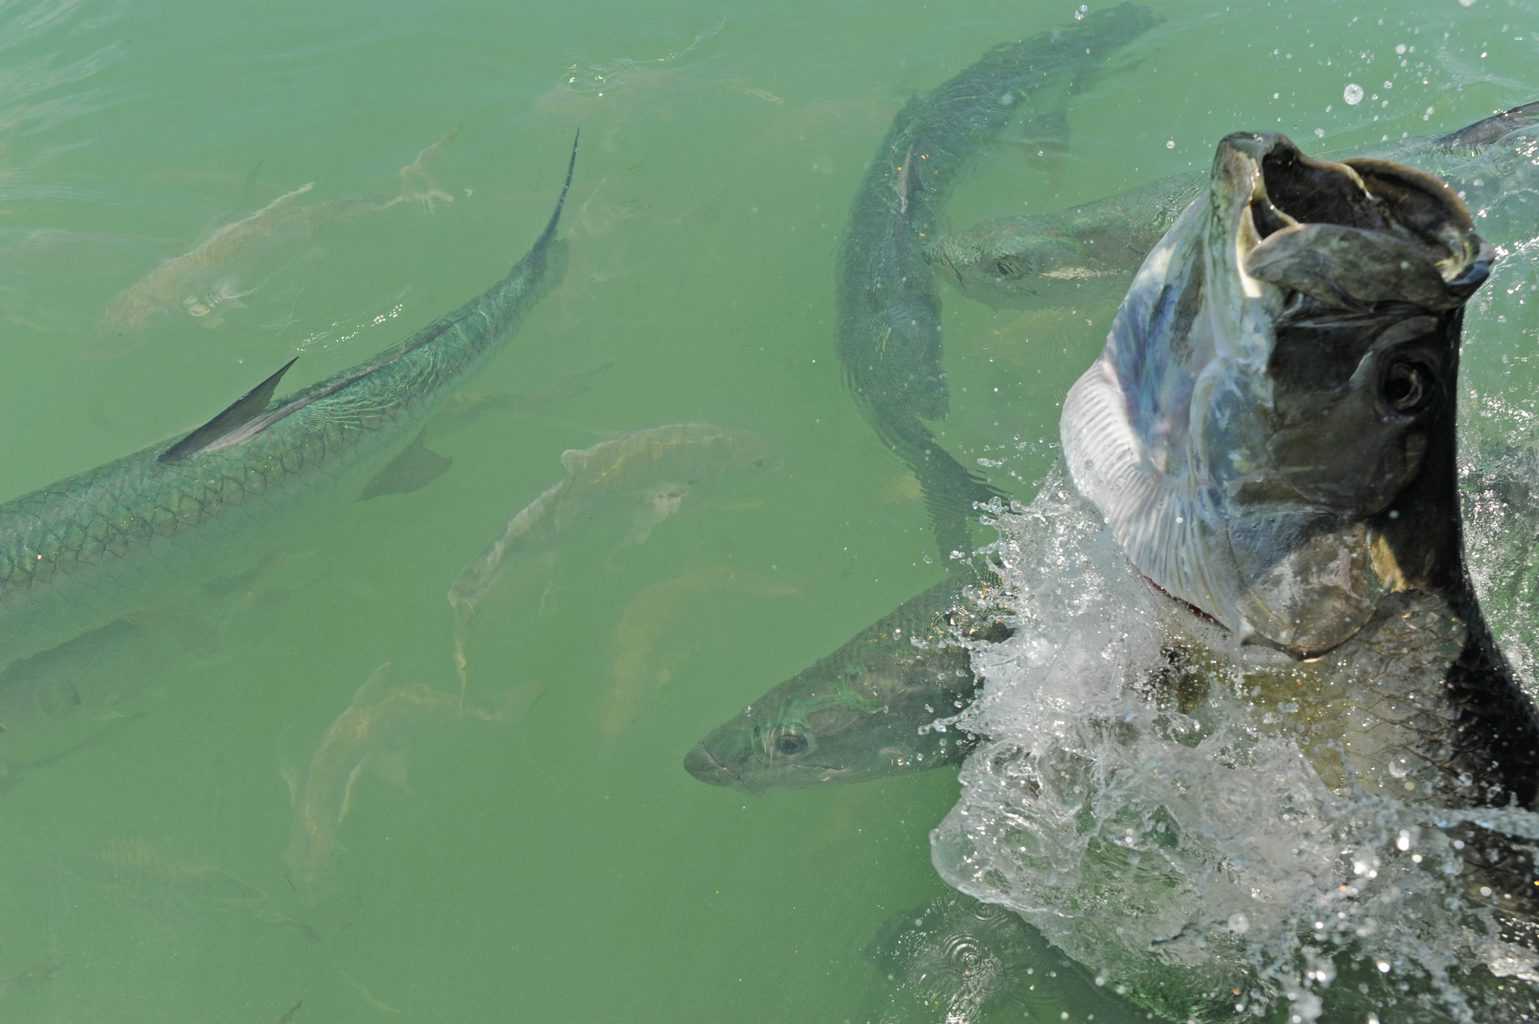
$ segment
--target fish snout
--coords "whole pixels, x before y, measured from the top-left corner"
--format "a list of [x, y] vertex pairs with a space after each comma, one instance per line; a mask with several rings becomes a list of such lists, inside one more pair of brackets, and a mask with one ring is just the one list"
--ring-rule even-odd
[[704, 745], [695, 745], [684, 758], [684, 769], [700, 781], [713, 785], [735, 785], [740, 781], [736, 773], [723, 763]]

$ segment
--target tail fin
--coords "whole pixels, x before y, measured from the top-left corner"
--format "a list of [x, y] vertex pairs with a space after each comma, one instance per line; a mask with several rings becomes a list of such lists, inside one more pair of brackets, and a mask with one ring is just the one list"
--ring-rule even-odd
[[549, 241], [555, 232], [572, 182], [580, 137], [580, 128], [574, 135], [569, 162], [566, 172], [564, 182], [555, 207], [546, 226], [537, 239], [532, 248], [537, 249]]

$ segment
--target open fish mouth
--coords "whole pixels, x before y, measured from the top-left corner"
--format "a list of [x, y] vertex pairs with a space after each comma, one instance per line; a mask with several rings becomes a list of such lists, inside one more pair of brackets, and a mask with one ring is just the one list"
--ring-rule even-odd
[[1261, 283], [1348, 311], [1382, 303], [1409, 303], [1431, 311], [1461, 305], [1489, 275], [1493, 251], [1474, 234], [1467, 210], [1446, 182], [1409, 166], [1372, 158], [1339, 162], [1309, 158], [1283, 134], [1235, 133], [1220, 141], [1211, 177], [1215, 228], [1233, 236], [1236, 268], [1248, 288]]
[[[1453, 411], [1462, 305], [1489, 275], [1494, 250], [1477, 235], [1462, 200], [1443, 181], [1409, 166], [1373, 159], [1318, 161], [1278, 134], [1235, 133], [1219, 142], [1208, 185], [1148, 255], [1118, 312], [1102, 355], [1070, 390], [1060, 426], [1073, 483], [1099, 510], [1137, 570], [1156, 585], [1241, 637], [1304, 657], [1330, 650], [1353, 636], [1372, 618], [1384, 593], [1427, 584], [1457, 558], [1458, 514], [1417, 496], [1452, 479]], [[1435, 505], [1446, 521], [1428, 518]]]

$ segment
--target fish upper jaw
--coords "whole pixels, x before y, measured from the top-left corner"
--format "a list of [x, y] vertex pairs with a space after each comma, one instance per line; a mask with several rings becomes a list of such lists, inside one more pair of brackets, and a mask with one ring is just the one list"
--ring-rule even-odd
[[739, 775], [717, 758], [704, 744], [694, 746], [685, 756], [684, 767], [686, 771], [700, 781], [708, 784], [724, 786], [741, 785], [742, 781]]

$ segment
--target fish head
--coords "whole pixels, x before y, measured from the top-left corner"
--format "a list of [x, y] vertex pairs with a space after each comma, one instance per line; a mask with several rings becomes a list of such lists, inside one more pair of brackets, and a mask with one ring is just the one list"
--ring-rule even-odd
[[709, 733], [685, 756], [684, 767], [700, 781], [752, 790], [866, 780], [958, 762], [973, 745], [973, 738], [954, 728], [934, 726], [937, 720], [952, 716], [973, 700], [978, 683], [968, 666], [967, 655], [959, 647], [922, 648], [889, 638], [887, 645], [872, 648], [864, 663], [827, 658], [779, 685]]
[[946, 235], [925, 250], [926, 257], [942, 279], [949, 280], [968, 295], [996, 307], [1051, 306], [1070, 303], [1086, 284], [1106, 279], [1126, 280], [1130, 269], [1112, 266], [1090, 241], [1059, 229], [1053, 218], [1028, 216], [990, 219], [956, 233]]
[[1244, 638], [1305, 658], [1350, 640], [1371, 619], [1383, 595], [1399, 590], [1447, 588], [1464, 577], [1454, 466], [1455, 389], [1463, 305], [1488, 275], [1493, 256], [1459, 197], [1441, 180], [1407, 166], [1380, 160], [1323, 161], [1308, 157], [1283, 135], [1238, 133], [1220, 141], [1206, 188], [1146, 258], [1116, 316], [1103, 354], [1071, 389], [1060, 425], [1075, 486], [1096, 504], [1136, 568], [1151, 581]]

